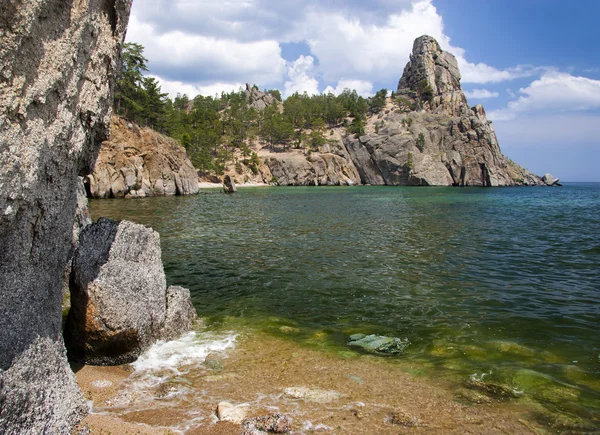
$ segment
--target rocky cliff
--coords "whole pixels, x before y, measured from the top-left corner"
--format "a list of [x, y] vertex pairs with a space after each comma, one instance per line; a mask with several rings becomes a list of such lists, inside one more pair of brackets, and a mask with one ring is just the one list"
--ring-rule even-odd
[[527, 185], [543, 185], [541, 179], [508, 159], [501, 152], [492, 123], [487, 118], [484, 108], [480, 105], [470, 107], [460, 84], [461, 77], [456, 58], [451, 54], [442, 50], [436, 40], [428, 35], [415, 40], [412, 54], [401, 78], [394, 98], [388, 98], [386, 106], [379, 113], [370, 115], [366, 118], [364, 135], [347, 135], [341, 127], [332, 132], [334, 139], [326, 148], [307, 156], [299, 151], [288, 153], [260, 153], [280, 185], [346, 184], [345, 179], [357, 184], [386, 185], [496, 186]]
[[352, 185], [361, 184], [361, 178], [343, 142], [339, 131], [334, 131], [329, 142], [317, 151], [306, 154], [302, 151], [296, 150], [285, 152], [271, 152], [266, 148], [260, 151], [259, 155], [268, 167], [270, 172], [279, 185], [285, 186], [300, 185], [304, 186], [313, 185]]
[[124, 36], [131, 4], [129, 0], [117, 0], [64, 2], [52, 0], [9, 0], [0, 2], [0, 168], [0, 289], [2, 301], [0, 315], [0, 431], [6, 434], [67, 434], [88, 409], [68, 365], [61, 336], [62, 273], [70, 250], [76, 204], [77, 176], [89, 174], [100, 143], [108, 137], [109, 115], [112, 104], [112, 77], [117, 67], [119, 50]]
[[429, 36], [423, 36], [414, 41], [413, 51], [398, 86], [397, 97], [379, 116], [370, 118], [364, 135], [359, 137], [345, 136], [344, 141], [364, 184], [411, 185], [498, 186], [529, 184], [541, 185], [541, 179], [508, 160], [501, 153], [492, 123], [487, 120], [484, 108], [480, 105], [470, 108], [460, 85], [461, 77], [455, 57], [449, 53], [442, 51], [436, 40]]
[[97, 198], [163, 196], [196, 194], [199, 189], [197, 172], [187, 156], [184, 148], [176, 141], [148, 128], [141, 128], [118, 117], [112, 117], [110, 139], [103, 142], [92, 174], [87, 177], [86, 186], [91, 197]]

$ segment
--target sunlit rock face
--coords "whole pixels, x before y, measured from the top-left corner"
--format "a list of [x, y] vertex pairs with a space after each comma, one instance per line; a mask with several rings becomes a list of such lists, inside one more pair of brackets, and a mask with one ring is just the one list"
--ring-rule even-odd
[[78, 176], [90, 173], [100, 143], [107, 138], [112, 99], [113, 78], [126, 28], [131, 4], [129, 0], [82, 1], [34, 0], [7, 0], [0, 3], [0, 283], [2, 301], [0, 315], [0, 432], [9, 434], [68, 433], [88, 410], [67, 362], [61, 335], [62, 274], [70, 250], [77, 197]]
[[461, 76], [456, 59], [453, 55], [442, 50], [436, 40], [428, 35], [415, 39], [412, 53], [399, 83], [395, 100], [381, 115], [368, 120], [364, 135], [359, 137], [347, 136], [344, 141], [364, 184], [411, 185], [498, 186], [523, 185], [541, 185], [541, 179], [507, 159], [501, 152], [492, 123], [486, 117], [484, 108], [480, 105], [470, 108], [460, 84]]

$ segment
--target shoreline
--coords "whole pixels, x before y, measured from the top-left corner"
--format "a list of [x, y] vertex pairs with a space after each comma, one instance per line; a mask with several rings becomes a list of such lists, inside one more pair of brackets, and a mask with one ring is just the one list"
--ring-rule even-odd
[[453, 389], [447, 380], [420, 376], [412, 363], [353, 352], [334, 353], [301, 345], [292, 339], [254, 331], [239, 337], [234, 348], [219, 352], [210, 352], [204, 361], [194, 366], [188, 365], [155, 371], [150, 375], [133, 371], [132, 366], [102, 367], [85, 366], [76, 372], [78, 382], [87, 399], [93, 401], [93, 412], [81, 423], [88, 426], [92, 434], [108, 432], [154, 434], [182, 433], [191, 434], [240, 434], [240, 425], [218, 420], [215, 411], [219, 402], [226, 401], [242, 406], [248, 418], [280, 412], [292, 418], [292, 433], [334, 433], [339, 434], [396, 433], [407, 429], [416, 434], [505, 434], [536, 434], [545, 429], [533, 420], [535, 406], [525, 402], [492, 400], [472, 390], [476, 402], [465, 399], [467, 392]]
[[[222, 189], [224, 184], [220, 183], [204, 182], [199, 182], [199, 188], [202, 189]], [[262, 183], [248, 183], [246, 184], [242, 184], [236, 185], [237, 188], [260, 187], [271, 187], [271, 185], [270, 184]]]

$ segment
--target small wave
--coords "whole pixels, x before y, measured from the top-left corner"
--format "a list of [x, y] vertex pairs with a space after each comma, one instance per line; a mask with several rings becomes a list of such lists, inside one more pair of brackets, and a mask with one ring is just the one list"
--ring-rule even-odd
[[228, 334], [224, 336], [219, 336], [209, 333], [203, 333], [189, 332], [175, 340], [166, 342], [162, 341], [157, 342], [134, 362], [131, 364], [135, 371], [152, 371], [171, 370], [179, 374], [181, 368], [187, 366], [197, 366], [203, 363], [209, 354], [215, 352], [220, 352], [234, 347], [237, 336], [236, 334]]

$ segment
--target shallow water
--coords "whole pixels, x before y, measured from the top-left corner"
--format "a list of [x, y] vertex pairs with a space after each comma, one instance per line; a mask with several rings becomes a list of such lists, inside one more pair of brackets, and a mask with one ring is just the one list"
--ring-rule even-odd
[[132, 220], [152, 227], [160, 233], [167, 282], [190, 288], [198, 313], [207, 319], [210, 329], [239, 332], [257, 330], [344, 356], [349, 335], [357, 332], [406, 338], [411, 342], [403, 356], [388, 359], [414, 362], [415, 373], [457, 380], [457, 386], [474, 377], [508, 387], [551, 412], [563, 411], [582, 419], [585, 427], [599, 422], [600, 401], [600, 184], [572, 184], [559, 188], [525, 188], [481, 189], [388, 187], [248, 188], [232, 196], [209, 190], [192, 197], [91, 201], [92, 215]]

